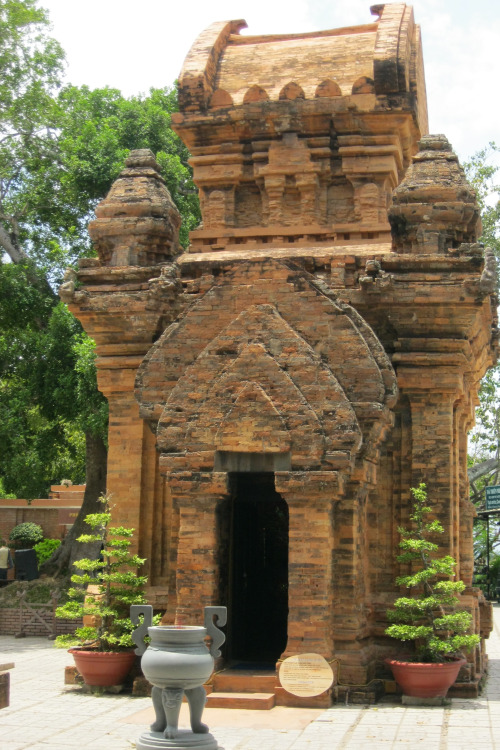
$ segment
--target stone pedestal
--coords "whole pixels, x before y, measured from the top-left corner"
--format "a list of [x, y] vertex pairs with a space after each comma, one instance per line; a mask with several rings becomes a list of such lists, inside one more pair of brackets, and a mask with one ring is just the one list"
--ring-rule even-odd
[[136, 743], [137, 750], [184, 750], [188, 748], [191, 750], [218, 750], [219, 746], [216, 739], [210, 733], [204, 734], [195, 734], [189, 730], [179, 730], [179, 734], [177, 738], [171, 740], [163, 738], [163, 733], [157, 732], [144, 732], [140, 737]]

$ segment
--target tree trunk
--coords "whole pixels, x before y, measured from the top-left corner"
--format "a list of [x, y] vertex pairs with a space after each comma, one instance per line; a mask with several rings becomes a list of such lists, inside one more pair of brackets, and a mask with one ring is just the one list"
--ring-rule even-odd
[[92, 531], [83, 520], [88, 514], [102, 512], [103, 510], [98, 498], [106, 492], [107, 449], [103, 438], [86, 432], [86, 486], [82, 506], [74, 523], [60, 546], [51, 557], [41, 568], [42, 573], [54, 576], [63, 575], [74, 572], [73, 565], [76, 561], [84, 557], [96, 560], [99, 556], [102, 547], [99, 542], [83, 544], [76, 541], [79, 536]]

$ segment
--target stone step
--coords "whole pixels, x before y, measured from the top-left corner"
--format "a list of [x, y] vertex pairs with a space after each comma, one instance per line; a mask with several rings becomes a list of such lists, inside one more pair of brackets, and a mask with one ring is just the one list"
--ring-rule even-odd
[[262, 693], [270, 693], [274, 691], [274, 687], [279, 684], [275, 670], [266, 671], [236, 670], [228, 669], [215, 674], [212, 681], [214, 691], [223, 692]]
[[231, 692], [214, 692], [207, 696], [207, 707], [216, 708], [229, 708], [259, 710], [271, 710], [275, 705], [275, 697], [274, 693], [263, 693], [257, 692], [253, 693]]

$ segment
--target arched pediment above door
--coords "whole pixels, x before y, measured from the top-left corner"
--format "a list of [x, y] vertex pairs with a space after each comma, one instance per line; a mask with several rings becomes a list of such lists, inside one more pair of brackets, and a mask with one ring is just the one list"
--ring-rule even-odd
[[291, 452], [292, 465], [296, 468], [319, 468], [326, 453], [342, 451], [348, 461], [362, 443], [361, 431], [354, 411], [333, 373], [309, 345], [279, 314], [272, 305], [256, 305], [243, 311], [211, 341], [176, 384], [169, 397], [158, 424], [157, 445], [162, 452], [179, 454], [192, 453], [204, 454], [210, 464], [215, 450], [258, 452]]
[[374, 422], [387, 427], [394, 394], [394, 373], [384, 350], [367, 324], [352, 308], [335, 300], [332, 293], [320, 288], [305, 271], [292, 268], [282, 261], [267, 261], [266, 272], [271, 265], [273, 274], [266, 277], [259, 262], [241, 264], [219, 280], [170, 327], [150, 350], [139, 371], [135, 387], [142, 414], [156, 429], [158, 450], [165, 456], [178, 456], [179, 471], [184, 464], [192, 470], [213, 469], [215, 452], [289, 452], [294, 470], [329, 469], [350, 464], [362, 447], [365, 451], [375, 435], [377, 442], [385, 428], [374, 430]]

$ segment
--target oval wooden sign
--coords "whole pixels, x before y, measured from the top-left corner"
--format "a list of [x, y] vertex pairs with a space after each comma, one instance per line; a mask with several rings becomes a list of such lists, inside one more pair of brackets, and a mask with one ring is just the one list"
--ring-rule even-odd
[[326, 660], [320, 654], [306, 653], [289, 657], [282, 662], [279, 673], [279, 678], [282, 686], [287, 692], [300, 697], [311, 697], [319, 695], [329, 689], [333, 682], [333, 670]]

